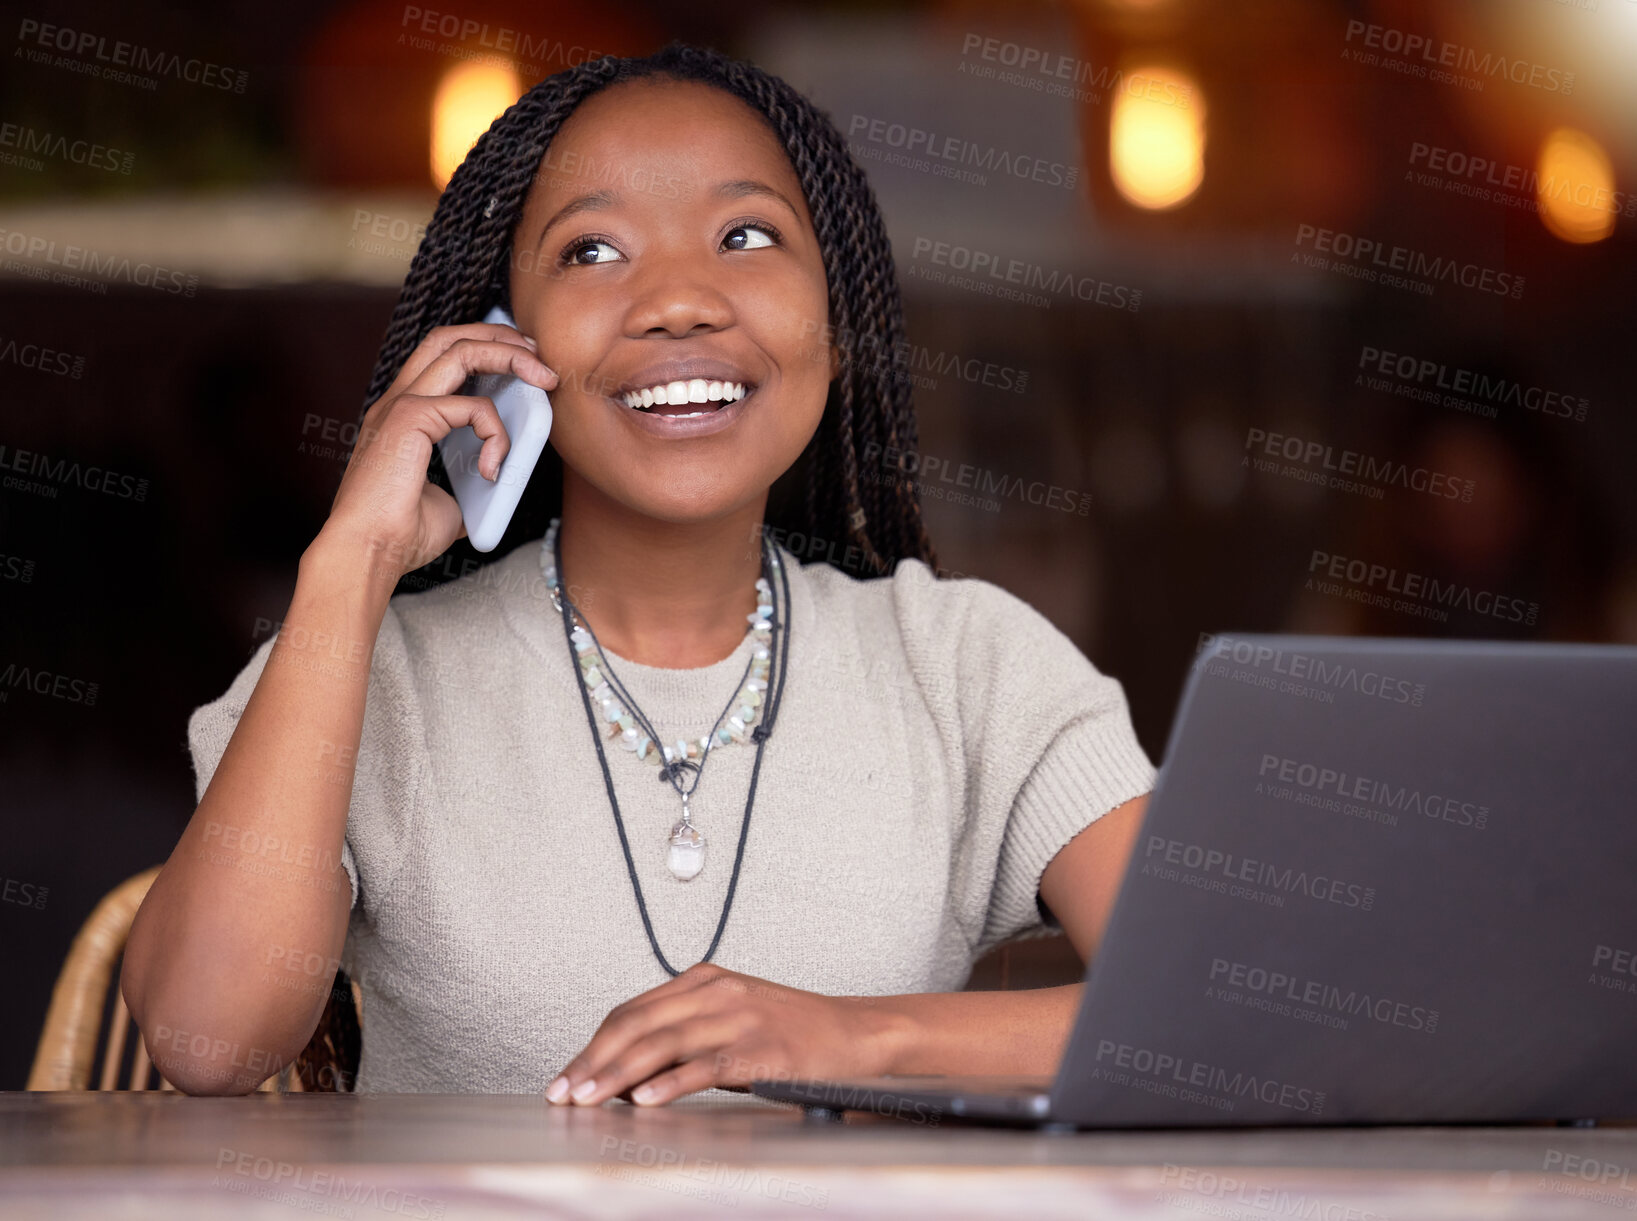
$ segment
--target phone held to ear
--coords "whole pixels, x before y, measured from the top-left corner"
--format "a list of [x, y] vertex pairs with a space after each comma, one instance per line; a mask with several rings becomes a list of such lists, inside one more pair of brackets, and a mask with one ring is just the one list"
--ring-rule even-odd
[[[553, 415], [547, 392], [512, 375], [480, 374], [471, 378], [462, 393], [489, 397], [493, 401], [510, 441], [510, 448], [494, 481], [485, 478], [477, 466], [483, 442], [469, 425], [458, 428], [436, 443], [472, 547], [479, 552], [489, 552], [499, 543], [513, 515], [549, 436]], [[517, 327], [515, 322], [504, 306], [496, 305], [483, 321]]]

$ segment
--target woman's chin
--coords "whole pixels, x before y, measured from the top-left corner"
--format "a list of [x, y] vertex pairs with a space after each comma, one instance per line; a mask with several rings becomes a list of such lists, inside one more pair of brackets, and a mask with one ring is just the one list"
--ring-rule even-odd
[[725, 490], [719, 479], [700, 479], [693, 494], [689, 495], [689, 479], [669, 476], [667, 494], [660, 498], [653, 497], [651, 486], [635, 487], [627, 485], [605, 490], [609, 498], [619, 503], [631, 514], [652, 523], [656, 527], [707, 527], [733, 523], [753, 512], [758, 519], [765, 484], [753, 486], [746, 480], [743, 486]]

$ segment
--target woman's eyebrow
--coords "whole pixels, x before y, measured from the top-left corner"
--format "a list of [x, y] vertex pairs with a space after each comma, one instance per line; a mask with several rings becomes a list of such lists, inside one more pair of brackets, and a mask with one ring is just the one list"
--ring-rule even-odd
[[797, 218], [801, 218], [801, 212], [785, 195], [769, 185], [756, 180], [741, 179], [720, 183], [715, 190], [716, 195], [725, 198], [740, 198], [751, 195], [760, 195], [775, 199], [783, 204]]
[[554, 226], [560, 222], [583, 211], [603, 210], [613, 207], [620, 201], [617, 193], [609, 190], [597, 190], [577, 197], [566, 204], [545, 223], [536, 242], [536, 249], [544, 239], [545, 234]]

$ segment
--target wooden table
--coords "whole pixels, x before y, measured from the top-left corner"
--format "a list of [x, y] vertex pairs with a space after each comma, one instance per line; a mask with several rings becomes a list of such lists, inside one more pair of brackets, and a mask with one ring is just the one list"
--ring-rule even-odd
[[1276, 1130], [1048, 1134], [947, 1125], [935, 1129], [872, 1115], [851, 1115], [842, 1123], [806, 1119], [799, 1110], [755, 1099], [687, 1100], [662, 1108], [556, 1108], [533, 1096], [256, 1094], [240, 1098], [192, 1098], [172, 1093], [0, 1093], [0, 1218], [263, 1217], [515, 1218], [868, 1217], [941, 1221], [946, 1218], [1315, 1218], [1326, 1221], [1517, 1218], [1523, 1221], [1637, 1216], [1637, 1129], [1495, 1128]]

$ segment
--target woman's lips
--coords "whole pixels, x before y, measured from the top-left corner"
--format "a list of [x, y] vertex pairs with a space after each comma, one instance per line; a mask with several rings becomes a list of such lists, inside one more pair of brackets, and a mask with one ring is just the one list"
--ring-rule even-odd
[[747, 405], [755, 396], [755, 390], [747, 385], [745, 395], [730, 402], [700, 405], [676, 404], [681, 410], [679, 414], [653, 409], [632, 409], [619, 400], [611, 398], [607, 400], [632, 425], [648, 435], [669, 439], [686, 439], [707, 436], [731, 427], [747, 410]]

